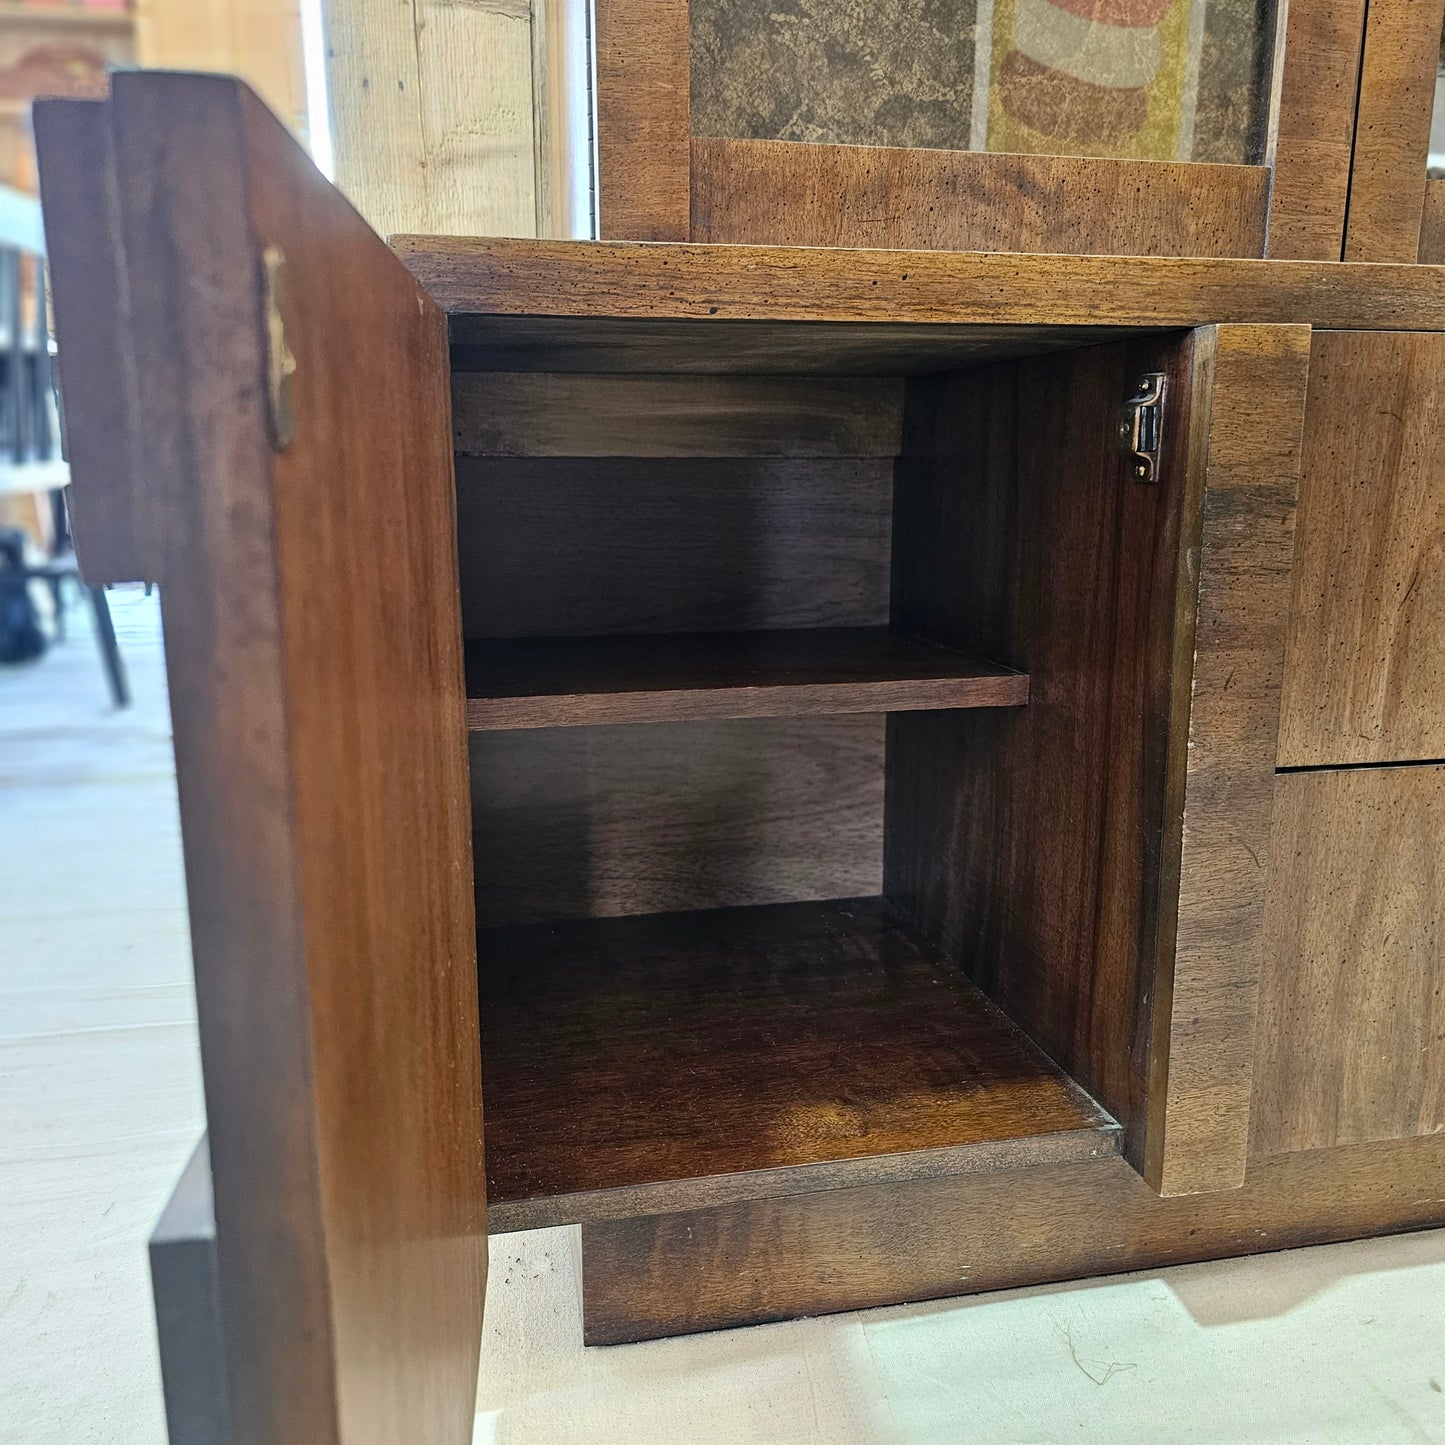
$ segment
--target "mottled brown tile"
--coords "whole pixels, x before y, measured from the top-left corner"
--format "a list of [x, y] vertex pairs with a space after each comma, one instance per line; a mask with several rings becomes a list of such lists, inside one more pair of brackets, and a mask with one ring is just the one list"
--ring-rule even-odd
[[[1267, 96], [1274, 0], [996, 0], [983, 49], [989, 58], [993, 91], [978, 117], [986, 126], [986, 149], [1246, 163], [1258, 160]], [[693, 134], [733, 138], [972, 149], [978, 58], [976, 0], [693, 0], [691, 7], [691, 93]]]
[[691, 9], [692, 133], [737, 138], [968, 149], [973, 92], [975, 0], [694, 0]]

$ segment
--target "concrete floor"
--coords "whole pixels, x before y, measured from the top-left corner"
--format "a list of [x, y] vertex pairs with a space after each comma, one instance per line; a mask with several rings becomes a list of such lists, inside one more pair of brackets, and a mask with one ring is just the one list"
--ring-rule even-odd
[[[562, 1230], [494, 1239], [476, 1439], [506, 1445], [849, 1442], [1445, 1441], [1445, 1231], [1134, 1276], [614, 1349], [583, 1350], [566, 1233]], [[8, 1445], [158, 1445], [165, 1439], [143, 1242], [203, 1123], [174, 788], [155, 602], [129, 591], [112, 595], [137, 704], [121, 714], [109, 710], [95, 652], [76, 610], [74, 637], [33, 668], [0, 670], [0, 1441]]]

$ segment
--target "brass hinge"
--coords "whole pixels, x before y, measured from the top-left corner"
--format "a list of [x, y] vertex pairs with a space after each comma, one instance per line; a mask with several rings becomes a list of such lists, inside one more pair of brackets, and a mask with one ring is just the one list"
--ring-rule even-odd
[[1166, 378], [1162, 372], [1145, 373], [1138, 379], [1132, 394], [1122, 407], [1119, 430], [1121, 447], [1125, 453], [1131, 473], [1138, 480], [1149, 483], [1156, 482], [1163, 436], [1163, 419]]
[[278, 246], [267, 245], [262, 253], [266, 341], [268, 415], [273, 449], [283, 451], [293, 440], [295, 426], [292, 386], [297, 363], [287, 338], [287, 319], [290, 308], [286, 284], [286, 266], [284, 254]]

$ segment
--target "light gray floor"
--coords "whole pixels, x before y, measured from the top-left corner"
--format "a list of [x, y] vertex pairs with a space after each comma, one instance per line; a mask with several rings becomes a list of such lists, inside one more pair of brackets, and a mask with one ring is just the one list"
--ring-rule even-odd
[[[1445, 1231], [1143, 1275], [607, 1350], [583, 1350], [565, 1231], [494, 1239], [476, 1440], [504, 1445], [797, 1442], [1445, 1441]], [[111, 712], [82, 614], [71, 612], [77, 635], [34, 668], [0, 671], [0, 1440], [7, 1445], [158, 1445], [164, 1438], [143, 1241], [203, 1124], [175, 797], [154, 599], [113, 593], [116, 621], [138, 698], [132, 711]]]

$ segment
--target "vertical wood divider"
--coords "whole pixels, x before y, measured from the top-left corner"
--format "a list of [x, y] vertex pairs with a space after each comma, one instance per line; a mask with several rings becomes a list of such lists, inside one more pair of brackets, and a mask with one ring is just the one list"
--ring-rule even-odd
[[1198, 555], [1180, 558], [1199, 582], [1192, 657], [1176, 657], [1176, 677], [1190, 687], [1184, 757], [1171, 760], [1171, 772], [1183, 766], [1184, 790], [1177, 914], [1160, 929], [1150, 1060], [1149, 1114], [1137, 1166], [1162, 1196], [1236, 1188], [1243, 1183], [1247, 1156], [1264, 917], [1270, 865], [1276, 750], [1311, 332], [1309, 327], [1228, 325], [1197, 332], [1193, 446], [1206, 448], [1207, 464]]

